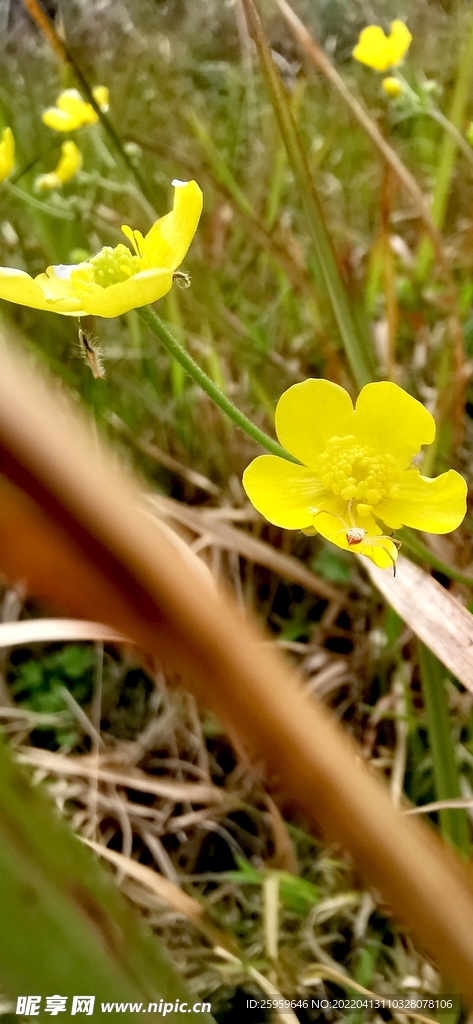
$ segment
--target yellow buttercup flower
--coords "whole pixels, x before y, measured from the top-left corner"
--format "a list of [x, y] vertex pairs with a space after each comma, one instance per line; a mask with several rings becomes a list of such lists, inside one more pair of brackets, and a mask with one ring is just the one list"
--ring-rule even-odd
[[[42, 115], [43, 123], [54, 130], [60, 132], [70, 132], [84, 125], [96, 123], [99, 118], [91, 104], [84, 101], [77, 89], [69, 89], [62, 92], [56, 101], [56, 107], [47, 108]], [[109, 93], [107, 88], [103, 86], [98, 86], [91, 92], [101, 111], [106, 112], [108, 105]]]
[[59, 188], [70, 180], [80, 168], [82, 165], [82, 157], [79, 149], [73, 141], [69, 140], [62, 144], [61, 149], [61, 157], [54, 171], [40, 176], [35, 180], [35, 188], [39, 191], [45, 191]]
[[358, 43], [352, 52], [354, 59], [382, 73], [390, 68], [398, 66], [408, 49], [412, 40], [412, 36], [404, 22], [395, 19], [390, 26], [390, 33], [388, 37], [379, 25], [371, 25], [365, 28], [360, 34]]
[[4, 181], [12, 172], [14, 165], [15, 148], [13, 134], [10, 128], [8, 127], [3, 130], [2, 137], [0, 141], [0, 182]]
[[9, 268], [0, 268], [0, 297], [19, 304], [72, 316], [95, 315], [111, 319], [132, 309], [157, 301], [171, 289], [176, 270], [186, 255], [197, 228], [202, 208], [202, 192], [195, 181], [183, 182], [176, 180], [172, 183], [175, 189], [173, 210], [155, 222], [146, 236], [124, 224], [122, 231], [133, 246], [134, 252], [121, 242], [114, 248], [107, 246], [88, 260], [75, 265], [52, 266], [34, 279], [23, 271]]
[[297, 465], [273, 455], [259, 456], [246, 468], [242, 483], [252, 504], [270, 522], [281, 527], [319, 533], [340, 548], [361, 553], [383, 568], [395, 566], [399, 543], [384, 534], [379, 522], [394, 531], [404, 525], [428, 532], [442, 534], [451, 532], [459, 526], [465, 516], [467, 487], [463, 478], [452, 469], [434, 479], [423, 477], [411, 462], [423, 444], [433, 443], [436, 428], [434, 419], [422, 404], [390, 381], [367, 384], [361, 391], [354, 410], [349, 394], [341, 387], [327, 380], [309, 379], [291, 387], [281, 396], [276, 409], [276, 430], [280, 443], [303, 464]]
[[398, 79], [394, 77], [388, 76], [382, 80], [381, 84], [384, 91], [389, 97], [394, 98], [398, 97], [403, 90], [402, 83]]

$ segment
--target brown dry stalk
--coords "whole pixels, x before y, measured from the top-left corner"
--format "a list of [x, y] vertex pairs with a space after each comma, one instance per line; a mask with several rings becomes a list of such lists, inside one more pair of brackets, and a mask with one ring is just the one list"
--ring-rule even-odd
[[227, 594], [204, 586], [158, 526], [141, 513], [139, 488], [131, 476], [119, 468], [54, 385], [47, 386], [21, 355], [5, 345], [1, 350], [0, 401], [0, 463], [4, 475], [0, 495], [0, 567], [10, 581], [23, 580], [30, 592], [48, 598], [76, 615], [106, 623], [179, 671], [204, 703], [211, 706], [265, 762], [273, 781], [328, 836], [348, 849], [368, 882], [377, 889], [473, 1006], [473, 889], [466, 867], [415, 817], [405, 817], [392, 807], [387, 790], [363, 765], [358, 751], [329, 712], [305, 694], [299, 678], [279, 654], [261, 643], [263, 633], [242, 615]]
[[49, 44], [62, 62], [68, 65], [69, 61], [69, 57], [65, 48], [59, 36], [52, 25], [47, 15], [37, 0], [23, 0], [24, 5], [27, 9], [31, 17]]
[[184, 916], [196, 926], [213, 946], [223, 947], [233, 951], [234, 945], [230, 937], [219, 929], [213, 922], [208, 919], [205, 909], [200, 906], [199, 902], [162, 875], [137, 861], [91, 840], [82, 840], [99, 855], [113, 864], [130, 877], [138, 881], [146, 888], [150, 889], [161, 900], [173, 908], [177, 914]]
[[376, 587], [403, 620], [419, 638], [459, 680], [467, 690], [473, 693], [472, 659], [473, 641], [473, 616], [455, 597], [422, 569], [400, 554], [397, 564], [396, 578], [380, 569], [364, 558], [359, 557]]

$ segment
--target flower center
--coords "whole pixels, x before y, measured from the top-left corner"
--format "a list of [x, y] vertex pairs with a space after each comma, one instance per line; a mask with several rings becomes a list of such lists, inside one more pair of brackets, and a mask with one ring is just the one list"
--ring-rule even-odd
[[124, 282], [142, 269], [142, 262], [139, 256], [133, 255], [124, 244], [120, 243], [114, 248], [106, 246], [96, 255], [87, 261], [87, 265], [83, 265], [72, 271], [71, 280], [75, 286], [87, 285], [94, 283], [103, 289], [112, 285]]
[[374, 511], [374, 506], [384, 497], [395, 498], [398, 492], [399, 471], [393, 456], [389, 454], [380, 454], [369, 446], [361, 445], [352, 434], [342, 438], [334, 437], [327, 444], [325, 451], [318, 456], [316, 466], [318, 475], [324, 487], [335, 495], [352, 504], [353, 512], [357, 511], [359, 515], [365, 516]]

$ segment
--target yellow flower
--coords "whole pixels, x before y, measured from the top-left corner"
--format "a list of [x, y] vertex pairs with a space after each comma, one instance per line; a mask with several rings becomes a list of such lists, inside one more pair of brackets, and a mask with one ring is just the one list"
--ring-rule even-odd
[[412, 40], [412, 36], [404, 22], [395, 19], [390, 26], [390, 35], [386, 36], [381, 27], [377, 25], [370, 25], [361, 32], [358, 43], [352, 52], [356, 60], [382, 73], [392, 67], [398, 66], [408, 49]]
[[3, 131], [0, 143], [0, 182], [4, 181], [12, 172], [14, 165], [15, 148], [13, 134], [10, 128], [6, 127]]
[[[58, 132], [69, 132], [87, 124], [95, 124], [98, 120], [98, 116], [91, 104], [84, 101], [77, 89], [69, 89], [61, 93], [56, 102], [56, 107], [47, 108], [42, 115], [43, 123]], [[92, 92], [94, 98], [103, 113], [108, 109], [108, 100], [109, 96], [108, 89], [103, 86], [98, 86]]]
[[146, 236], [125, 225], [121, 229], [133, 246], [134, 253], [125, 245], [120, 243], [114, 248], [107, 246], [87, 261], [74, 265], [52, 266], [34, 279], [21, 270], [0, 267], [0, 297], [19, 304], [72, 316], [96, 315], [107, 318], [115, 317], [132, 309], [157, 301], [171, 289], [175, 270], [185, 257], [197, 228], [202, 208], [202, 192], [195, 181], [183, 182], [174, 180], [175, 193], [173, 211], [156, 221]]
[[273, 524], [286, 528], [318, 533], [341, 548], [361, 553], [383, 568], [395, 565], [398, 553], [396, 543], [382, 531], [379, 521], [393, 531], [404, 525], [432, 533], [448, 533], [460, 526], [466, 511], [466, 483], [456, 471], [450, 470], [434, 479], [425, 478], [411, 462], [423, 444], [431, 444], [435, 435], [435, 420], [422, 404], [390, 381], [367, 384], [360, 393], [354, 410], [349, 394], [341, 387], [326, 380], [310, 379], [291, 387], [281, 396], [276, 409], [276, 430], [280, 443], [303, 464], [298, 466], [274, 455], [261, 455], [249, 465], [242, 478], [245, 490], [254, 507]]
[[394, 77], [389, 76], [383, 79], [381, 84], [383, 89], [388, 96], [392, 98], [395, 98], [400, 95], [403, 90], [402, 85], [400, 81]]
[[82, 157], [79, 149], [73, 141], [68, 140], [62, 144], [61, 149], [62, 154], [55, 171], [39, 176], [35, 182], [35, 188], [39, 191], [45, 191], [58, 188], [69, 181], [82, 166]]

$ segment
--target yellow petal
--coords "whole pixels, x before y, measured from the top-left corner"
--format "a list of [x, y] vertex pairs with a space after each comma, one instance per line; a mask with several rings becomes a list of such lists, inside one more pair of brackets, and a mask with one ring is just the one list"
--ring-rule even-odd
[[172, 272], [165, 269], [153, 269], [143, 271], [123, 282], [105, 288], [85, 289], [81, 296], [81, 301], [87, 313], [107, 318], [113, 318], [131, 310], [155, 302], [166, 294], [172, 288]]
[[362, 390], [356, 403], [355, 418], [355, 436], [360, 443], [373, 447], [382, 454], [390, 454], [395, 458], [399, 468], [403, 469], [408, 466], [423, 444], [430, 444], [434, 440], [436, 429], [434, 419], [424, 406], [393, 382], [377, 382], [366, 385]]
[[243, 475], [243, 486], [252, 504], [269, 522], [287, 529], [302, 529], [313, 525], [313, 513], [311, 509], [318, 506], [326, 493], [312, 472], [273, 455], [264, 455], [258, 457], [248, 466]]
[[324, 504], [331, 507], [332, 512], [324, 511], [314, 518], [313, 523], [318, 533], [341, 549], [364, 555], [381, 568], [388, 568], [395, 563], [398, 553], [397, 547], [391, 539], [383, 535], [373, 516], [369, 515], [356, 522], [365, 532], [365, 536], [359, 543], [351, 544], [347, 538], [351, 524], [344, 519], [344, 505], [339, 500], [331, 498]]
[[97, 86], [92, 90], [92, 94], [96, 102], [102, 111], [105, 112], [108, 110], [109, 102], [109, 91], [107, 87], [103, 86]]
[[57, 103], [58, 109], [69, 114], [77, 127], [87, 124], [92, 124], [98, 121], [98, 117], [91, 104], [85, 101], [76, 89], [65, 90], [58, 98]]
[[370, 25], [363, 30], [360, 34], [358, 43], [352, 52], [353, 56], [357, 61], [370, 67], [378, 71], [386, 71], [391, 65], [391, 47], [388, 39], [380, 26], [376, 25]]
[[72, 178], [82, 165], [82, 157], [79, 149], [73, 141], [69, 140], [61, 144], [62, 155], [55, 172], [57, 175], [61, 184], [64, 184]]
[[467, 484], [461, 475], [452, 469], [434, 479], [422, 477], [417, 469], [404, 470], [401, 476], [398, 495], [394, 498], [381, 500], [376, 507], [376, 513], [382, 521], [392, 528], [397, 529], [404, 525], [427, 532], [438, 534], [448, 533], [456, 529], [462, 522], [466, 513]]
[[10, 128], [6, 127], [3, 131], [0, 143], [0, 182], [6, 179], [12, 172], [14, 165], [15, 147], [13, 134]]
[[62, 154], [55, 171], [40, 176], [35, 180], [35, 190], [42, 191], [59, 188], [73, 177], [82, 164], [82, 157], [79, 149], [73, 141], [69, 140], [62, 144], [61, 150]]
[[407, 27], [401, 20], [394, 20], [390, 26], [391, 31], [388, 40], [390, 48], [390, 57], [391, 55], [390, 67], [396, 67], [401, 61], [408, 49], [412, 40], [412, 36]]
[[60, 94], [56, 101], [57, 108], [61, 110], [74, 115], [80, 112], [84, 105], [84, 101], [81, 95], [77, 89], [67, 89]]
[[317, 456], [323, 452], [328, 441], [335, 436], [342, 436], [353, 433], [354, 415], [352, 402], [347, 392], [340, 386], [327, 380], [311, 378], [289, 388], [280, 398], [275, 412], [275, 427], [280, 442], [288, 451], [307, 466], [313, 465]]
[[70, 271], [81, 265], [76, 265], [69, 266], [67, 265], [52, 266], [48, 267], [45, 273], [38, 274], [34, 280], [36, 285], [40, 288], [45, 297], [48, 302], [55, 303], [59, 300], [65, 300], [71, 303], [76, 303], [82, 301], [74, 288], [70, 279]]
[[201, 190], [195, 181], [183, 182], [175, 180], [173, 184], [175, 189], [173, 210], [155, 223], [144, 239], [145, 253], [148, 260], [152, 266], [161, 267], [174, 271], [180, 265], [188, 250], [197, 228], [202, 210], [203, 198]]
[[393, 567], [398, 557], [398, 548], [389, 537], [382, 535], [378, 540], [367, 537], [358, 548], [352, 547], [350, 550], [369, 558], [374, 564], [383, 569]]
[[[47, 108], [42, 115], [43, 122], [48, 126], [57, 131], [72, 131], [86, 124], [92, 124], [98, 122], [98, 116], [91, 105], [85, 102], [76, 89], [69, 89], [60, 94], [56, 102], [56, 107]], [[103, 87], [98, 87], [100, 97], [108, 99], [108, 89], [102, 94]]]
[[9, 268], [0, 268], [0, 298], [34, 308], [63, 313], [67, 315], [81, 315], [81, 303], [78, 298], [64, 297], [59, 296], [51, 298], [47, 297], [37, 282], [23, 271]]
[[[312, 522], [317, 532], [326, 539], [347, 550], [353, 550], [347, 539], [347, 533], [354, 523], [347, 516], [347, 503], [330, 493], [322, 502], [323, 508], [318, 515], [314, 516]], [[355, 521], [355, 525], [361, 528], [368, 534], [373, 535], [382, 533], [372, 514]]]
[[42, 115], [42, 119], [43, 123], [52, 129], [59, 132], [68, 132], [77, 129], [82, 123], [79, 117], [53, 107], [45, 110]]

